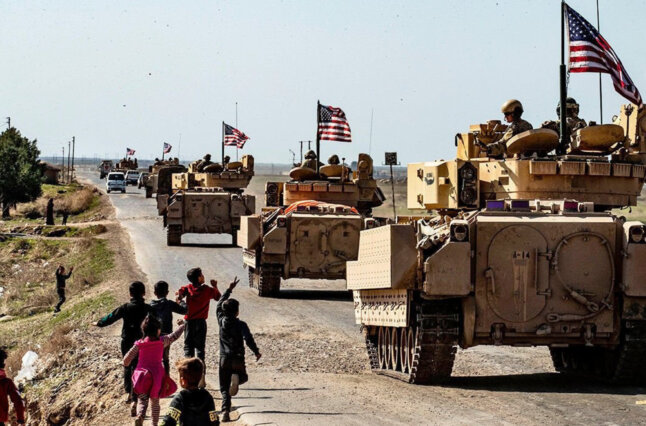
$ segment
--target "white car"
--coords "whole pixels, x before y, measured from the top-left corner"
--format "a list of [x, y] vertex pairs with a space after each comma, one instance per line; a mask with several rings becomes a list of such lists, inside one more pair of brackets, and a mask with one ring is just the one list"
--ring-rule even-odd
[[112, 191], [121, 191], [122, 193], [126, 193], [126, 182], [124, 173], [120, 172], [110, 172], [107, 177], [106, 182], [106, 189], [108, 194]]
[[137, 184], [139, 177], [139, 172], [135, 170], [128, 170], [125, 175], [126, 185], [130, 184], [131, 185], [137, 185]]

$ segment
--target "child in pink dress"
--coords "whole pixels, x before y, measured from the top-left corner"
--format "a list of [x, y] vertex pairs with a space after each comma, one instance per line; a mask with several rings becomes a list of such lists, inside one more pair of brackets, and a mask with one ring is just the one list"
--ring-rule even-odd
[[137, 366], [133, 374], [133, 388], [137, 394], [138, 400], [135, 425], [142, 426], [150, 399], [151, 409], [152, 425], [157, 426], [160, 412], [159, 398], [165, 395], [160, 395], [166, 374], [162, 361], [164, 349], [180, 337], [184, 331], [184, 324], [182, 323], [179, 328], [169, 335], [160, 336], [161, 332], [161, 323], [157, 317], [149, 314], [144, 320], [141, 325], [144, 337], [136, 342], [124, 357], [124, 366], [128, 366], [138, 356]]

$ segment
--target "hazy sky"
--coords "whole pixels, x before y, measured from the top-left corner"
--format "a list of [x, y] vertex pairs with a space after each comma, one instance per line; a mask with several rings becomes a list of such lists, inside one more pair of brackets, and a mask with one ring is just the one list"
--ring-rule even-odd
[[[238, 127], [252, 138], [243, 151], [254, 155], [257, 162], [289, 162], [289, 148], [298, 152], [298, 140], [315, 139], [316, 101], [343, 108], [352, 127], [352, 144], [323, 142], [322, 158], [336, 152], [350, 161], [369, 149], [371, 113], [373, 109], [372, 153], [378, 163], [383, 161], [383, 151], [398, 151], [401, 163], [454, 157], [453, 137], [471, 124], [501, 118], [500, 105], [509, 98], [519, 98], [525, 106], [525, 118], [535, 125], [554, 117], [558, 94], [558, 67], [560, 59], [560, 1], [528, 1], [494, 0], [462, 1], [181, 1], [0, 1], [0, 19], [0, 117], [11, 116], [12, 124], [30, 138], [37, 138], [43, 155], [60, 154], [61, 146], [76, 135], [78, 156], [123, 156], [127, 147], [136, 149], [139, 159], [160, 156], [163, 141], [171, 143], [177, 155], [181, 133], [181, 159], [191, 160], [208, 152], [219, 158], [222, 120], [235, 125], [235, 105], [238, 101]], [[609, 41], [646, 99], [646, 1], [600, 0], [602, 34]], [[583, 118], [599, 121], [598, 74], [573, 74], [568, 93], [579, 101]], [[625, 101], [613, 92], [610, 77], [604, 74], [604, 121], [608, 121]], [[596, 23], [596, 0], [572, 0], [568, 3], [591, 22]], [[235, 148], [226, 152], [235, 157]]]

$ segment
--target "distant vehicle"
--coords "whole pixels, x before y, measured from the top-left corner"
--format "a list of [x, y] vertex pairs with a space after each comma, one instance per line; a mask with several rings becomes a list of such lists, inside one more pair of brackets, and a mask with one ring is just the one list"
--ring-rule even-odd
[[126, 190], [126, 182], [124, 173], [120, 172], [111, 172], [107, 175], [106, 186], [107, 193], [110, 193], [112, 191], [120, 191], [125, 194]]
[[148, 178], [149, 174], [148, 172], [141, 172], [139, 175], [137, 182], [137, 186], [139, 190], [140, 189], [146, 185], [146, 182]]
[[136, 170], [128, 170], [125, 175], [125, 177], [126, 185], [130, 184], [131, 185], [137, 185], [139, 178], [140, 173]]
[[113, 166], [113, 164], [111, 160], [103, 160], [99, 166], [100, 178], [101, 179], [102, 179], [109, 173]]

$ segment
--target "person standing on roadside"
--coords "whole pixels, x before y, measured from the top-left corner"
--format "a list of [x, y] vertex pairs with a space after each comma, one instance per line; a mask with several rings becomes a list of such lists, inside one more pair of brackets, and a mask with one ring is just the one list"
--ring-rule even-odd
[[261, 358], [261, 354], [246, 323], [238, 319], [239, 311], [239, 302], [235, 299], [228, 299], [239, 281], [236, 276], [218, 302], [216, 311], [220, 332], [219, 331], [220, 347], [219, 376], [220, 389], [222, 396], [222, 422], [230, 422], [231, 398], [237, 394], [239, 385], [248, 381], [245, 364], [245, 343], [253, 352], [257, 361]]
[[[186, 298], [187, 313], [185, 317], [186, 321], [186, 327], [184, 345], [184, 351], [185, 357], [190, 358], [196, 356], [204, 362], [205, 360], [205, 349], [207, 330], [207, 322], [211, 300], [219, 301], [221, 294], [217, 287], [217, 281], [213, 280], [210, 281], [211, 285], [204, 285], [205, 279], [201, 269], [199, 267], [190, 269], [187, 273], [187, 277], [190, 283], [180, 288], [176, 294], [176, 302], [181, 303]], [[204, 380], [200, 385], [205, 385]]]
[[[163, 281], [158, 281], [154, 286], [154, 293], [157, 299], [151, 301], [150, 304], [155, 314], [161, 322], [161, 332], [162, 336], [171, 334], [173, 331], [172, 317], [173, 313], [184, 314], [188, 312], [185, 304], [180, 304], [172, 300], [168, 300], [167, 296], [169, 292], [169, 286], [167, 282]], [[169, 370], [170, 366], [169, 361], [169, 354], [170, 346], [164, 347], [163, 363], [166, 374], [169, 374]]]
[[63, 265], [59, 265], [56, 271], [56, 287], [59, 300], [55, 308], [54, 313], [59, 313], [62, 305], [66, 300], [65, 292], [66, 286], [66, 280], [70, 278], [74, 268], [73, 266], [69, 268], [69, 273], [65, 275], [65, 269]]
[[[123, 320], [121, 336], [121, 353], [123, 357], [131, 349], [135, 342], [143, 336], [141, 325], [146, 316], [152, 312], [152, 308], [145, 301], [145, 286], [141, 281], [136, 281], [131, 283], [129, 287], [130, 301], [120, 306], [110, 313], [99, 320], [95, 325], [99, 327], [104, 327], [112, 324], [119, 320]], [[132, 384], [132, 373], [136, 364], [135, 359], [132, 364], [124, 367], [124, 389], [128, 396], [128, 402], [132, 402], [131, 414], [136, 416], [136, 399], [133, 403]]]

